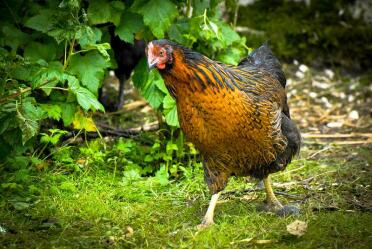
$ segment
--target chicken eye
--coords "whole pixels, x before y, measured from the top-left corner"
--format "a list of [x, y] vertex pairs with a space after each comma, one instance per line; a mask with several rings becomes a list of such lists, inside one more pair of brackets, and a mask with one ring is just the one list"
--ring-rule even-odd
[[164, 55], [164, 51], [162, 49], [159, 54], [162, 58]]

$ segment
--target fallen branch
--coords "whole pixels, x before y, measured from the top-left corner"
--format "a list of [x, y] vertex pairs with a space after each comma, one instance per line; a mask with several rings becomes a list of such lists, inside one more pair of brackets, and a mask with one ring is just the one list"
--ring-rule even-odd
[[[251, 189], [237, 190], [233, 190], [227, 191], [222, 193], [222, 195], [229, 195], [237, 193], [237, 192], [248, 193], [256, 192], [262, 190], [261, 188], [249, 188]], [[300, 195], [290, 194], [285, 192], [279, 191], [275, 191], [273, 192], [277, 195], [280, 195], [285, 196], [292, 199], [304, 199], [304, 196]]]
[[[140, 133], [150, 131], [155, 131], [159, 129], [159, 126], [158, 122], [151, 122], [153, 123], [145, 124], [145, 125], [133, 128], [125, 129], [120, 129], [112, 127], [106, 124], [97, 124], [97, 125], [99, 132], [102, 136], [117, 137], [132, 138], [138, 136]], [[98, 132], [87, 132], [85, 133], [87, 138], [98, 138], [99, 136]], [[75, 137], [75, 132], [71, 132], [67, 133], [64, 137], [66, 140], [70, 138]]]
[[325, 141], [327, 142], [321, 141], [304, 141], [304, 143], [309, 144], [320, 144], [325, 145], [329, 144], [340, 145], [357, 145], [368, 144], [372, 143], [372, 140], [370, 139], [366, 140], [362, 140], [344, 141]]
[[303, 138], [321, 138], [319, 139], [325, 138], [323, 139], [332, 138], [350, 138], [361, 137], [372, 138], [372, 133], [360, 133], [342, 134], [318, 134], [304, 133], [302, 134], [301, 134]]

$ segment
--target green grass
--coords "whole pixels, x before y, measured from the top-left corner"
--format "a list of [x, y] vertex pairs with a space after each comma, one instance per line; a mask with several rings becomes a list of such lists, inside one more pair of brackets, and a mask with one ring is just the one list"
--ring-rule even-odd
[[[50, 169], [31, 175], [34, 187], [23, 190], [28, 194], [2, 195], [7, 198], [0, 200], [0, 225], [9, 231], [0, 235], [0, 247], [7, 248], [249, 248], [371, 248], [372, 242], [371, 188], [370, 148], [334, 148], [307, 160], [315, 151], [305, 147], [301, 158], [293, 162], [286, 171], [272, 175], [273, 180], [277, 185], [276, 190], [292, 195], [293, 199], [279, 194], [279, 199], [285, 203], [295, 203], [301, 206], [301, 215], [297, 217], [287, 217], [283, 218], [267, 213], [260, 212], [257, 208], [264, 198], [264, 191], [246, 192], [242, 190], [255, 187], [258, 182], [240, 178], [231, 180], [226, 191], [236, 192], [223, 194], [221, 200], [216, 209], [214, 226], [202, 231], [196, 229], [207, 207], [210, 196], [203, 181], [202, 170], [198, 169], [188, 178], [179, 179], [163, 187], [151, 178], [144, 178], [132, 182], [124, 181], [118, 172], [114, 179], [112, 170], [92, 169], [70, 174], [57, 169]], [[302, 237], [297, 238], [286, 231], [286, 225], [297, 219], [304, 221], [308, 224], [308, 229]], [[253, 237], [259, 240], [268, 240], [266, 245], [238, 241]]]

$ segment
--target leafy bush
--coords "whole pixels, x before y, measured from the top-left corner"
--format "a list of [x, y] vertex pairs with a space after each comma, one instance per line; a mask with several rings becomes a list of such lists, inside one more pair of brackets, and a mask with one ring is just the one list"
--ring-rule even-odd
[[[167, 38], [195, 49], [212, 57], [225, 62], [235, 64], [245, 52], [245, 39], [240, 37], [231, 26], [220, 20], [222, 15], [218, 5], [221, 1], [214, 0], [186, 1], [157, 0], [113, 1], [106, 0], [92, 1], [69, 0], [54, 0], [50, 1], [7, 1], [0, 9], [2, 14], [0, 18], [1, 29], [0, 48], [0, 96], [0, 160], [9, 155], [23, 153], [34, 148], [36, 142], [35, 138], [39, 133], [41, 121], [48, 119], [61, 123], [65, 126], [73, 125], [75, 129], [96, 130], [95, 126], [88, 111], [103, 111], [103, 107], [97, 100], [97, 94], [107, 70], [116, 66], [109, 44], [110, 39], [109, 26], [114, 26], [114, 32], [125, 42], [133, 43], [134, 39], [150, 40], [156, 38]], [[177, 113], [174, 100], [170, 97], [158, 72], [148, 72], [145, 61], [141, 61], [135, 71], [133, 81], [152, 107], [160, 109], [164, 113], [166, 122], [173, 127], [178, 127]]]

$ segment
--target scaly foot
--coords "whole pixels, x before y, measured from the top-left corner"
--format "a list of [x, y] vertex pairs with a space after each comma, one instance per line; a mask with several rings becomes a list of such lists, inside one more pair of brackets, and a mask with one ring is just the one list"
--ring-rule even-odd
[[283, 207], [283, 206], [280, 202], [276, 200], [274, 201], [270, 201], [266, 200], [263, 205], [262, 208], [264, 211], [269, 212], [276, 213], [277, 211], [282, 209]]
[[197, 225], [197, 229], [199, 230], [203, 230], [213, 225], [214, 224], [213, 220], [211, 221], [210, 221], [203, 219], [204, 220], [200, 223], [202, 224]]

